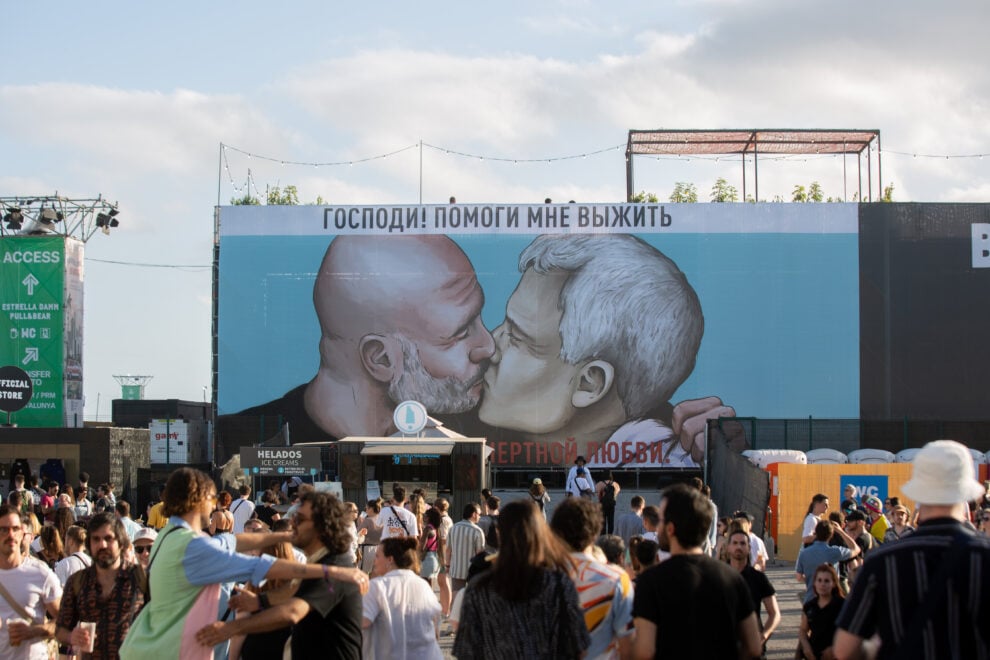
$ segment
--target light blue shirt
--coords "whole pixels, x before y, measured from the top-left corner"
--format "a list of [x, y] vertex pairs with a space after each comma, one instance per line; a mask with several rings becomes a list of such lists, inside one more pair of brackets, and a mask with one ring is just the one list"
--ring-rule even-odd
[[[203, 535], [197, 537], [190, 541], [186, 548], [182, 563], [186, 578], [193, 585], [206, 585], [227, 582], [251, 582], [259, 585], [276, 559], [268, 554], [255, 557], [241, 554], [236, 551], [236, 537], [231, 534], [222, 534], [214, 537]], [[173, 525], [189, 528], [188, 524], [182, 518], [174, 516], [168, 521]]]
[[802, 549], [799, 553], [795, 567], [795, 572], [805, 576], [807, 591], [805, 598], [805, 602], [809, 601], [815, 597], [813, 585], [815, 571], [820, 564], [827, 563], [837, 569], [839, 562], [852, 558], [852, 550], [844, 546], [831, 546], [822, 541], [816, 541], [809, 546]]

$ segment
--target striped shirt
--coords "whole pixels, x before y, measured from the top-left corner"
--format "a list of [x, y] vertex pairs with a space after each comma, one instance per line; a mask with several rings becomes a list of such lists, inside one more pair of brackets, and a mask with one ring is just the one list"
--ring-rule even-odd
[[[916, 656], [928, 658], [990, 658], [990, 608], [985, 594], [990, 594], [990, 538], [978, 535], [955, 519], [941, 518], [921, 523], [915, 533], [874, 550], [858, 574], [852, 590], [837, 621], [837, 627], [864, 639], [879, 633], [882, 644], [877, 658], [895, 657], [902, 643], [908, 640], [916, 611], [926, 599], [938, 597], [944, 589], [941, 604], [934, 608], [929, 619], [925, 622]], [[931, 584], [952, 549], [956, 535], [964, 537], [967, 549], [948, 574], [948, 578], [938, 584]]]
[[587, 657], [594, 660], [614, 660], [618, 658], [618, 638], [633, 635], [633, 586], [626, 571], [599, 562], [589, 555], [582, 553], [571, 553], [575, 568], [571, 576], [576, 587], [586, 626], [590, 635], [591, 645], [587, 650]]
[[485, 547], [485, 541], [484, 534], [478, 526], [469, 520], [461, 520], [452, 526], [448, 534], [448, 544], [450, 551], [450, 569], [449, 573], [452, 579], [458, 579], [463, 580], [467, 579], [470, 559]]

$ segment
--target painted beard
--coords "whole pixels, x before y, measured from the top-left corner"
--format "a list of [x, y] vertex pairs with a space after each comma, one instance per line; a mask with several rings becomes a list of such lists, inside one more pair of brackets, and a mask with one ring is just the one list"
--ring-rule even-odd
[[475, 396], [469, 391], [482, 380], [487, 364], [483, 364], [479, 367], [477, 375], [465, 382], [454, 377], [436, 378], [429, 373], [422, 364], [415, 344], [401, 335], [393, 335], [402, 348], [404, 362], [402, 375], [389, 386], [388, 395], [392, 402], [397, 404], [407, 400], [415, 400], [423, 404], [430, 413], [449, 414], [464, 412], [474, 408], [480, 400], [480, 392]]

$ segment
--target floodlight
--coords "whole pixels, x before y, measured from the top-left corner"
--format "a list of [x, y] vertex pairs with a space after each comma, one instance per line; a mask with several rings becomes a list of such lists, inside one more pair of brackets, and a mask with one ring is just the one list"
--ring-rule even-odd
[[57, 194], [53, 196], [32, 197], [17, 196], [0, 198], [0, 228], [4, 228], [4, 236], [13, 233], [23, 236], [53, 234], [76, 238], [85, 243], [98, 229], [108, 233], [111, 228], [119, 227], [119, 212], [117, 203], [104, 200], [102, 196], [83, 199], [70, 199]]
[[2, 220], [6, 223], [6, 228], [13, 231], [20, 230], [22, 226], [23, 219], [23, 215], [20, 208], [11, 208]]

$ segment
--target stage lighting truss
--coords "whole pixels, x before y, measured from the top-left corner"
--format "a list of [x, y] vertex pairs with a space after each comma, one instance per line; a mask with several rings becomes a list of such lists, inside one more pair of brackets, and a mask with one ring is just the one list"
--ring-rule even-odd
[[57, 194], [53, 196], [32, 196], [0, 197], [0, 236], [57, 235], [76, 238], [86, 243], [97, 230], [109, 235], [111, 229], [119, 226], [117, 202], [112, 203], [100, 197], [85, 199], [68, 198]]

